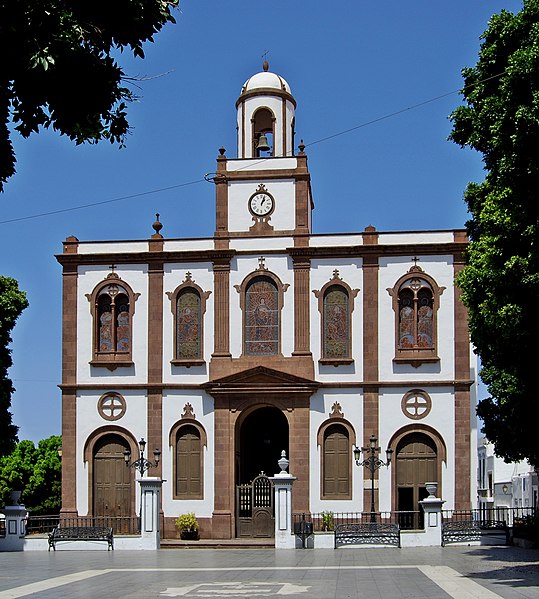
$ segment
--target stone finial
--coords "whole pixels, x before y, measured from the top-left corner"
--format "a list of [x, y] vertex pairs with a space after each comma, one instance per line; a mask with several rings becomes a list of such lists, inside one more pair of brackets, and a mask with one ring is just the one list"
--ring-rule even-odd
[[286, 470], [287, 470], [289, 465], [289, 461], [286, 457], [286, 451], [282, 450], [281, 454], [281, 458], [278, 460], [278, 464], [281, 469], [280, 475], [281, 474], [286, 474]]
[[155, 232], [152, 236], [152, 238], [162, 238], [162, 236], [160, 232], [163, 226], [159, 219], [160, 216], [159, 213], [156, 213], [156, 221], [153, 223], [152, 228], [153, 228]]

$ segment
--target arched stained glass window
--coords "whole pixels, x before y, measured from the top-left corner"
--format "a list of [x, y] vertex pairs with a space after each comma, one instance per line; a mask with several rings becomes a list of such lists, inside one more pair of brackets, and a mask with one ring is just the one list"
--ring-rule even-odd
[[269, 277], [260, 276], [253, 279], [247, 286], [245, 298], [245, 354], [250, 355], [276, 355], [279, 351], [279, 307], [278, 302], [279, 298], [277, 286]]
[[328, 359], [344, 359], [350, 357], [350, 321], [349, 296], [345, 288], [339, 285], [333, 285], [326, 290], [324, 294], [323, 305], [323, 358]]
[[198, 359], [202, 359], [201, 318], [201, 297], [199, 292], [195, 288], [185, 287], [178, 295], [176, 303], [176, 359], [181, 360]]
[[98, 343], [97, 352], [111, 353], [126, 352], [131, 352], [131, 339], [130, 304], [127, 291], [121, 286], [116, 284], [111, 284], [102, 288], [97, 295], [97, 335]]
[[416, 348], [427, 349], [434, 349], [433, 322], [433, 290], [426, 280], [419, 278], [413, 278], [403, 283], [400, 287], [398, 295], [399, 317], [398, 330], [399, 334], [398, 349], [412, 349]]

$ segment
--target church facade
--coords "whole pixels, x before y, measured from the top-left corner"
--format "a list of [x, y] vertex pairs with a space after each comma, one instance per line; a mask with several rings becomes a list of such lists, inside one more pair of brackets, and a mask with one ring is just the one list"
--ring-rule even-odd
[[158, 448], [162, 459], [147, 474], [164, 478], [162, 497], [165, 536], [174, 536], [174, 519], [183, 513], [194, 512], [201, 526], [201, 536], [217, 538], [256, 535], [256, 524], [242, 490], [265, 474], [274, 475], [281, 452], [285, 450], [294, 477], [293, 510], [300, 513], [370, 511], [371, 483], [369, 470], [355, 465], [353, 447], [368, 447], [373, 434], [382, 450], [393, 450], [392, 464], [375, 472], [375, 505], [377, 510], [417, 510], [427, 481], [436, 481], [446, 509], [468, 509], [475, 500], [475, 367], [470, 348], [466, 313], [454, 283], [467, 242], [464, 231], [380, 232], [370, 226], [358, 233], [317, 235], [312, 233], [311, 216], [314, 205], [306, 153], [294, 140], [296, 102], [286, 81], [266, 68], [246, 81], [236, 102], [238, 137], [237, 158], [229, 158], [221, 148], [215, 174], [216, 229], [213, 238], [172, 240], [163, 236], [158, 218], [150, 238], [137, 241], [81, 241], [69, 236], [58, 259], [63, 268], [63, 512], [67, 516], [135, 516], [139, 500], [134, 470], [126, 466], [126, 451], [137, 458], [140, 438], [147, 440], [147, 458]]

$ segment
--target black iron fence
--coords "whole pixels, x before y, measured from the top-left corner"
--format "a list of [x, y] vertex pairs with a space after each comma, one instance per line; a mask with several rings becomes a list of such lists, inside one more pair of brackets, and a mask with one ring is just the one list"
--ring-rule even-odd
[[309, 523], [308, 530], [314, 532], [333, 532], [336, 526], [343, 524], [368, 524], [374, 521], [381, 524], [398, 524], [401, 530], [417, 530], [423, 528], [424, 516], [423, 511], [407, 511], [375, 512], [374, 515], [370, 512], [336, 512], [327, 511], [318, 513], [293, 513], [294, 530], [298, 531], [306, 527], [303, 522]]
[[485, 529], [498, 527], [500, 523], [504, 523], [508, 527], [512, 527], [520, 522], [533, 516], [537, 512], [534, 507], [499, 507], [483, 507], [478, 509], [466, 510], [442, 510], [442, 517], [443, 521], [471, 521], [476, 522], [481, 529]]
[[104, 527], [111, 527], [115, 536], [122, 535], [135, 535], [140, 533], [140, 521], [139, 517], [71, 517], [67, 517], [59, 515], [34, 516], [30, 515], [27, 520], [26, 527], [27, 535], [34, 534], [43, 534], [50, 533], [56, 526], [67, 527], [91, 527], [95, 526]]

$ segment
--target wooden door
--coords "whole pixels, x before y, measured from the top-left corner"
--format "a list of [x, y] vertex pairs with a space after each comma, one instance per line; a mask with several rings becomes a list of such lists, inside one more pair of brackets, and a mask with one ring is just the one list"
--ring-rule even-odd
[[429, 495], [425, 487], [426, 482], [435, 481], [439, 483], [438, 478], [438, 464], [436, 447], [432, 439], [423, 433], [411, 433], [402, 439], [397, 446], [396, 466], [397, 506], [397, 511], [419, 512], [413, 516], [401, 515], [401, 526], [408, 528], [421, 528], [423, 524], [423, 514], [419, 502]]
[[93, 516], [98, 517], [127, 517], [131, 516], [132, 481], [134, 476], [133, 469], [126, 466], [124, 458], [124, 450], [127, 449], [127, 445], [122, 438], [116, 435], [108, 435], [102, 439], [98, 445], [94, 454], [93, 469]]

